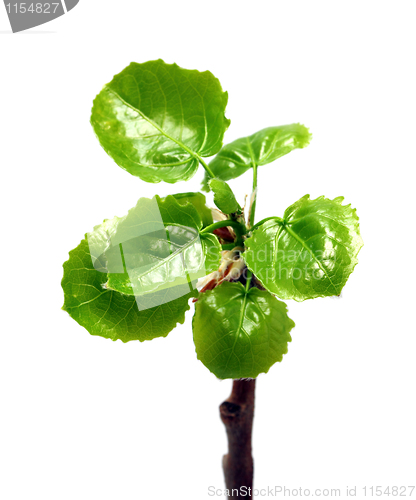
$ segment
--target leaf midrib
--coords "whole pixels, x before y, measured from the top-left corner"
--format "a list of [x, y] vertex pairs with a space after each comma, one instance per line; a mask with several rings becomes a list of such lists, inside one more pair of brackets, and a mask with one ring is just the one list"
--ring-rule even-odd
[[283, 223], [281, 227], [285, 230], [303, 246], [308, 252], [310, 254], [321, 270], [325, 275], [334, 289], [337, 295], [338, 292], [330, 277], [326, 271], [325, 269], [317, 258], [314, 253], [302, 238], [295, 233], [290, 227]]
[[[227, 368], [232, 356], [234, 353], [235, 346], [242, 330], [245, 333], [243, 329], [244, 318], [245, 316], [245, 312], [247, 305], [248, 291], [247, 293], [244, 289], [244, 297], [240, 315], [238, 327], [237, 328], [235, 337], [233, 345], [231, 349], [231, 352], [226, 364], [224, 370]], [[250, 350], [253, 357], [252, 349], [251, 340], [249, 336], [247, 336], [250, 344]], [[237, 356], [237, 358], [241, 369], [241, 362], [239, 358]]]
[[191, 156], [199, 161], [202, 161], [202, 159], [198, 152], [193, 151], [180, 141], [171, 136], [154, 122], [152, 119], [147, 116], [140, 110], [134, 106], [129, 103], [124, 99], [115, 91], [110, 87], [106, 86], [107, 89], [119, 99], [128, 107], [137, 113], [155, 128], [162, 134], [173, 142], [180, 146], [183, 149], [191, 155]]

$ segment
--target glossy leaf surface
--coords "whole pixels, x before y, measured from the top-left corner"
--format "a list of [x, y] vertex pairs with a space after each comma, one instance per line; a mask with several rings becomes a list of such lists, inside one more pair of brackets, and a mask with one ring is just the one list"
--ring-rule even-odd
[[195, 207], [202, 221], [203, 228], [209, 225], [213, 223], [213, 218], [212, 214], [211, 209], [206, 206], [206, 198], [202, 193], [198, 192], [188, 192], [184, 193], [180, 193], [171, 195], [177, 200], [179, 204], [184, 205], [189, 202]]
[[230, 214], [234, 213], [241, 212], [241, 208], [236, 199], [233, 192], [227, 183], [221, 180], [217, 179], [211, 179], [209, 183], [210, 187], [214, 194], [214, 203], [222, 212], [226, 214]]
[[138, 296], [192, 282], [218, 269], [221, 252], [221, 247], [215, 235], [208, 233], [200, 234], [203, 224], [195, 207], [192, 203], [180, 204], [172, 195], [162, 199], [157, 196], [153, 199], [141, 198], [136, 205], [117, 225], [115, 232], [111, 237], [111, 248], [105, 251], [109, 271], [107, 287], [121, 293]]
[[246, 250], [244, 260], [266, 289], [284, 299], [294, 299], [300, 301], [312, 298], [339, 295], [348, 278], [357, 263], [357, 255], [363, 243], [359, 233], [358, 217], [350, 205], [342, 206], [343, 197], [330, 200], [321, 196], [313, 201], [306, 195], [287, 209], [284, 215], [284, 221], [275, 220], [267, 221], [253, 232], [252, 237], [246, 240]]
[[[281, 126], [269, 127], [261, 130], [252, 135], [238, 139], [224, 146], [216, 156], [208, 165], [216, 177], [225, 181], [238, 177], [255, 165], [259, 166], [270, 163], [295, 149], [305, 147], [310, 143], [311, 135], [306, 127], [300, 124], [292, 124]], [[204, 190], [209, 189], [207, 185], [209, 177], [206, 172], [203, 183]]]
[[283, 354], [287, 353], [287, 343], [291, 341], [290, 330], [294, 327], [294, 323], [287, 315], [286, 305], [267, 292], [252, 287], [247, 293], [241, 283], [233, 283], [225, 282], [215, 289], [200, 294], [196, 306], [193, 322], [193, 335], [198, 359], [212, 372], [220, 379], [233, 378], [255, 378], [262, 372], [266, 373], [273, 364], [282, 360]]
[[[188, 302], [189, 298], [197, 295], [197, 291], [182, 290], [183, 295], [178, 294], [178, 291], [166, 290], [163, 295], [156, 298], [156, 305], [139, 311], [135, 298], [102, 288], [107, 280], [106, 265], [105, 261], [101, 256], [101, 262], [95, 261], [95, 267], [91, 254], [88, 239], [83, 239], [79, 246], [69, 253], [69, 260], [63, 264], [64, 272], [62, 283], [65, 299], [63, 309], [92, 335], [97, 335], [114, 340], [120, 339], [124, 342], [132, 340], [150, 340], [157, 337], [164, 337], [179, 323], [184, 323], [185, 313], [189, 308]], [[108, 227], [98, 226], [96, 232], [103, 234], [111, 230], [111, 226], [117, 219], [103, 223]], [[98, 240], [101, 235], [97, 234]]]
[[102, 146], [117, 164], [132, 174], [148, 182], [156, 182], [165, 181], [171, 183], [191, 178], [198, 168], [199, 158], [212, 156], [218, 152], [222, 146], [223, 136], [230, 123], [224, 114], [228, 96], [222, 89], [219, 81], [208, 71], [202, 72], [184, 69], [175, 64], [167, 64], [160, 60], [140, 64], [132, 63], [108, 83], [96, 98], [92, 110], [91, 123]]

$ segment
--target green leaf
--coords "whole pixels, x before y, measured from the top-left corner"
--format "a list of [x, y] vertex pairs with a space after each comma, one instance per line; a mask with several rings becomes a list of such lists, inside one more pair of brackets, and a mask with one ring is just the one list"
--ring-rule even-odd
[[132, 174], [148, 182], [158, 182], [163, 181], [171, 183], [191, 178], [195, 173], [202, 158], [216, 154], [221, 149], [224, 133], [230, 122], [224, 115], [228, 97], [227, 93], [223, 92], [219, 81], [208, 71], [202, 72], [184, 69], [175, 64], [167, 64], [160, 60], [140, 64], [132, 63], [103, 88], [94, 101], [91, 119], [91, 123], [102, 146], [118, 165]]
[[195, 207], [202, 221], [204, 227], [206, 227], [213, 223], [213, 218], [212, 214], [211, 209], [206, 206], [206, 198], [202, 193], [198, 192], [189, 192], [185, 193], [172, 194], [172, 196], [177, 200], [179, 204], [184, 205], [189, 201]]
[[254, 231], [252, 237], [245, 241], [246, 247], [244, 258], [247, 264], [266, 289], [284, 299], [294, 299], [298, 301], [319, 297], [339, 295], [348, 278], [357, 263], [357, 255], [363, 243], [359, 233], [358, 217], [350, 205], [342, 206], [343, 196], [330, 200], [322, 197], [312, 200], [306, 195], [287, 209], [284, 215], [284, 221], [280, 219], [267, 221]]
[[226, 214], [230, 214], [238, 212], [241, 212], [241, 208], [236, 199], [233, 192], [227, 183], [223, 181], [216, 179], [211, 179], [209, 182], [210, 187], [214, 194], [214, 203], [222, 212]]
[[111, 246], [105, 250], [109, 272], [107, 288], [125, 294], [139, 296], [192, 282], [218, 269], [221, 255], [221, 247], [216, 236], [209, 233], [200, 233], [202, 222], [194, 205], [190, 203], [181, 204], [170, 195], [163, 199], [156, 196], [152, 199], [141, 198], [135, 207], [129, 211], [128, 215], [119, 221], [114, 234], [110, 236]]
[[[188, 302], [190, 298], [197, 295], [197, 291], [184, 288], [174, 290], [170, 289], [162, 293], [156, 294], [146, 303], [141, 303], [140, 311], [134, 296], [125, 295], [103, 288], [107, 280], [106, 264], [101, 255], [101, 261], [92, 258], [88, 239], [83, 239], [79, 246], [69, 253], [69, 260], [63, 264], [64, 272], [62, 283], [65, 299], [63, 309], [92, 335], [97, 335], [114, 340], [120, 339], [124, 342], [135, 340], [143, 341], [159, 337], [164, 337], [179, 323], [183, 323], [185, 319], [185, 313], [189, 308]], [[116, 218], [96, 228], [94, 232], [97, 240], [103, 235], [112, 231], [112, 227], [119, 220]]]
[[[210, 169], [216, 177], [225, 181], [236, 178], [251, 168], [270, 163], [295, 149], [305, 147], [310, 143], [311, 135], [306, 127], [300, 124], [291, 124], [289, 125], [270, 127], [263, 129], [250, 136], [238, 139], [229, 144], [225, 145], [213, 160], [209, 164]], [[206, 172], [203, 182], [203, 190], [209, 190], [208, 185], [209, 176]]]
[[267, 292], [253, 287], [248, 291], [239, 283], [225, 282], [215, 289], [200, 294], [196, 306], [193, 322], [193, 336], [198, 359], [212, 372], [220, 379], [256, 378], [260, 373], [267, 373], [270, 367], [275, 363], [282, 360], [283, 354], [287, 353], [287, 343], [291, 341], [290, 330], [294, 327], [294, 323], [287, 315], [287, 306]]

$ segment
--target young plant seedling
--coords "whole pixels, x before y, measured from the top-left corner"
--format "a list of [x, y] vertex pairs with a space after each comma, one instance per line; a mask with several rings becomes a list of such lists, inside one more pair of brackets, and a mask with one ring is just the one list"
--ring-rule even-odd
[[[147, 182], [176, 182], [190, 179], [201, 164], [205, 171], [202, 190], [213, 191], [216, 209], [206, 208], [204, 194], [194, 192], [174, 194], [165, 197], [141, 198], [127, 215], [107, 220], [93, 229], [69, 255], [62, 282], [65, 298], [63, 309], [91, 334], [125, 342], [136, 340], [143, 341], [166, 336], [179, 323], [183, 323], [192, 298], [196, 306], [192, 326], [197, 358], [219, 379], [233, 379], [232, 395], [220, 407], [221, 418], [226, 427], [229, 449], [223, 460], [226, 487], [247, 496], [253, 480], [253, 464], [251, 448], [255, 382], [259, 373], [265, 373], [286, 354], [294, 322], [288, 317], [286, 304], [279, 299], [301, 300], [339, 295], [357, 262], [357, 255], [362, 245], [356, 212], [339, 197], [331, 200], [321, 196], [315, 199], [305, 195], [281, 213], [255, 223], [258, 169], [295, 149], [307, 147], [311, 137], [307, 128], [299, 124], [269, 127], [223, 146], [223, 136], [231, 122], [224, 116], [228, 97], [212, 73], [189, 70], [157, 60], [140, 64], [132, 63], [103, 88], [94, 101], [90, 122], [101, 145], [120, 167]], [[226, 181], [238, 177], [251, 168], [253, 175], [252, 195], [245, 207], [241, 207]]]

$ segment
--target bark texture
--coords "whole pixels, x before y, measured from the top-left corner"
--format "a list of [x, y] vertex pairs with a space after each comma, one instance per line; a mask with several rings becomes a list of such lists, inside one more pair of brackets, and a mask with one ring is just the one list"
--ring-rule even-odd
[[[252, 431], [254, 414], [255, 390], [256, 379], [252, 380], [234, 380], [231, 394], [229, 398], [220, 405], [220, 413], [221, 419], [225, 426], [228, 440], [228, 452], [223, 458], [223, 465], [226, 487], [229, 490], [238, 490], [233, 492], [233, 497], [240, 497], [252, 498], [251, 490], [253, 485]], [[241, 491], [248, 493], [240, 495]], [[240, 490], [244, 485], [245, 489]]]

